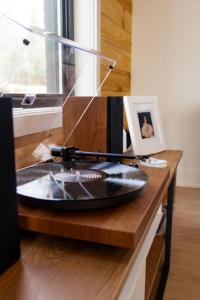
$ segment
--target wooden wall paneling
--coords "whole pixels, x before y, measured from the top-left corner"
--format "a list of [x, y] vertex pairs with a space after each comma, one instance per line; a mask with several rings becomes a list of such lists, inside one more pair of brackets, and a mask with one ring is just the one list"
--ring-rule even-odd
[[[121, 96], [128, 95], [130, 91], [129, 89], [130, 85], [130, 74], [126, 72], [116, 70], [112, 75], [109, 80], [104, 83], [104, 95], [110, 96], [114, 95]], [[102, 72], [103, 74], [103, 71]]]
[[108, 42], [109, 40], [110, 44], [117, 46], [116, 47], [125, 49], [128, 47], [129, 50], [131, 46], [130, 34], [124, 30], [125, 29], [121, 27], [113, 22], [109, 17], [109, 16], [102, 15], [101, 17], [102, 23], [101, 25], [102, 33], [101, 39]]
[[[122, 47], [117, 49], [117, 52], [115, 46], [110, 44], [109, 46], [103, 39], [101, 43], [101, 44], [104, 49], [104, 50], [108, 56], [108, 57], [112, 57], [114, 51], [115, 53], [115, 58], [117, 61], [117, 70], [123, 70], [121, 71], [126, 72], [129, 74], [130, 68], [130, 63], [131, 57], [130, 53], [127, 52], [127, 49], [122, 48]], [[112, 73], [111, 74], [112, 76]]]
[[[106, 1], [108, 0], [102, 0], [101, 3], [101, 52], [105, 55], [114, 59], [118, 62], [117, 63], [114, 69], [106, 81], [102, 88], [102, 95], [130, 95], [131, 77], [131, 36], [132, 4], [131, 0], [126, 1], [114, 0]], [[104, 72], [102, 71], [103, 67], [101, 70], [101, 76], [103, 79]]]
[[124, 13], [124, 9], [123, 7], [118, 1], [114, 0], [108, 0], [110, 1], [105, 0], [101, 0], [101, 11], [102, 15], [107, 16], [109, 16], [110, 20], [115, 24], [116, 24], [121, 27], [123, 26]]
[[131, 12], [132, 8], [132, 0], [118, 0], [118, 1], [124, 8], [126, 10], [130, 12]]
[[131, 34], [132, 30], [131, 31], [132, 25], [132, 15], [127, 11], [125, 11], [124, 14], [124, 27], [125, 31], [126, 31]]

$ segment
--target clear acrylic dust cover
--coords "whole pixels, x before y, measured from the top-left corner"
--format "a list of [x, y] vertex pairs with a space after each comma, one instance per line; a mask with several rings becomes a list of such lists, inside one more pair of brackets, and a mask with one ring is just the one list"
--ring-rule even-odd
[[[13, 102], [13, 112], [14, 132], [15, 136], [19, 141], [25, 137], [33, 135], [33, 142], [26, 148], [26, 165], [33, 165], [51, 159], [51, 148], [56, 145], [59, 146], [70, 146], [70, 139], [88, 108], [92, 103], [95, 96], [99, 95], [101, 87], [116, 63], [114, 60], [109, 58], [94, 50], [83, 46], [73, 41], [63, 37], [58, 30], [52, 32], [48, 30], [48, 20], [44, 19], [41, 24], [31, 24], [20, 19], [15, 8], [17, 1], [14, 1], [15, 5], [9, 14], [5, 8], [0, 6], [0, 27], [3, 34], [0, 35], [0, 45], [1, 49], [0, 62], [0, 97], [11, 97]], [[77, 101], [77, 96], [88, 96], [81, 102], [81, 106], [73, 117], [73, 121], [66, 119], [70, 111], [70, 107]]]

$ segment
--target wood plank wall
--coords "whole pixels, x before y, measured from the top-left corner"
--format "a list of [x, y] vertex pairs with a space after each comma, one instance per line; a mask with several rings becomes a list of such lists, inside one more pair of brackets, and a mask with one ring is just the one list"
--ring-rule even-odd
[[[111, 73], [102, 88], [102, 95], [108, 95], [106, 96], [117, 95], [129, 95], [131, 87], [131, 42], [132, 4], [132, 0], [101, 0], [101, 35], [100, 39], [101, 47], [101, 52], [111, 58], [116, 59], [117, 63], [116, 67]], [[101, 76], [102, 78], [105, 71], [101, 70]]]
[[[40, 143], [47, 139], [50, 143], [52, 142], [57, 144], [55, 145], [63, 145], [64, 142], [76, 121], [77, 121], [83, 110], [86, 106], [90, 99], [91, 98], [85, 97], [72, 97], [65, 106], [63, 112], [63, 129], [55, 129], [45, 133], [38, 133], [20, 137], [15, 139], [15, 146], [16, 168], [19, 169], [33, 164], [37, 162], [32, 153]], [[73, 146], [78, 147], [82, 150], [89, 151], [97, 151], [106, 152], [107, 146], [107, 97], [96, 97], [94, 101], [87, 111], [83, 118], [69, 140], [66, 146]]]

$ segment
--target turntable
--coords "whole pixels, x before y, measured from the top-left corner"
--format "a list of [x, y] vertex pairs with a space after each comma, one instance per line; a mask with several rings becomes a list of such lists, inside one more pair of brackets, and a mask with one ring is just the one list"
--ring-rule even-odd
[[[97, 208], [112, 206], [123, 203], [134, 198], [142, 191], [148, 180], [147, 176], [144, 172], [133, 166], [127, 166], [122, 164], [105, 161], [96, 161], [78, 160], [79, 157], [95, 156], [99, 159], [101, 157], [107, 157], [130, 158], [130, 156], [125, 156], [117, 154], [102, 153], [82, 152], [72, 147], [66, 148], [60, 147], [52, 148], [52, 154], [59, 156], [65, 157], [65, 160], [61, 162], [49, 162], [23, 169], [17, 172], [17, 177], [18, 185], [17, 192], [20, 200], [24, 203], [33, 206], [42, 208], [63, 209], [71, 209], [75, 210]], [[66, 160], [66, 155], [69, 158]]]
[[[91, 107], [103, 84], [115, 65], [115, 61], [93, 50], [40, 28], [23, 24], [9, 16], [3, 15], [4, 21], [9, 23], [8, 29], [16, 31], [22, 44], [17, 48], [20, 54], [14, 70], [5, 74], [4, 84], [2, 84], [3, 95], [8, 94], [14, 80], [20, 76], [20, 62], [28, 56], [31, 60], [35, 45], [39, 48], [45, 47], [49, 50], [45, 68], [41, 70], [40, 79], [41, 84], [33, 81], [31, 69], [24, 70], [26, 75], [25, 82], [20, 87], [19, 95], [15, 100], [15, 105], [25, 116], [27, 112], [32, 115], [39, 111], [42, 117], [41, 127], [35, 122], [34, 126], [29, 123], [26, 129], [30, 136], [36, 133], [37, 137], [33, 147], [31, 147], [26, 167], [17, 171], [17, 193], [19, 201], [27, 205], [40, 208], [63, 210], [79, 210], [106, 207], [122, 204], [135, 198], [144, 188], [148, 181], [148, 177], [145, 172], [132, 165], [124, 165], [118, 162], [109, 161], [114, 158], [120, 161], [126, 158], [135, 160], [145, 160], [146, 156], [126, 156], [122, 154], [114, 153], [86, 152], [70, 146], [70, 140], [77, 129], [89, 108]], [[76, 100], [77, 96], [86, 96], [91, 95], [86, 102], [85, 100], [73, 116], [73, 122], [63, 119], [64, 111], [69, 110]], [[101, 68], [101, 81], [96, 75], [92, 77], [88, 74], [94, 73]], [[43, 113], [48, 106], [48, 114]]]

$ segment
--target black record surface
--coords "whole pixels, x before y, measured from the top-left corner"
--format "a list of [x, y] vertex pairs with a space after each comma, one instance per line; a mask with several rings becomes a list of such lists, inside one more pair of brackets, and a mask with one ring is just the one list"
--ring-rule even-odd
[[41, 208], [64, 209], [71, 209], [75, 210], [96, 208], [112, 206], [123, 203], [134, 198], [138, 193], [142, 191], [148, 180], [146, 173], [136, 168], [117, 163], [105, 162], [83, 161], [70, 161], [68, 162], [55, 162], [42, 164], [24, 169], [17, 172], [17, 192], [19, 200], [24, 203], [33, 206]]

